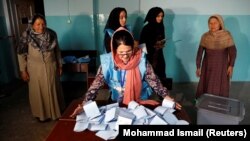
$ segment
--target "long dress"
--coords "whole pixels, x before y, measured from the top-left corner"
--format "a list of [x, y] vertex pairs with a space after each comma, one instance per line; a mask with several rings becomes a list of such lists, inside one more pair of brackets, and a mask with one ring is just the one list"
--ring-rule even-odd
[[165, 39], [164, 28], [163, 26], [160, 26], [160, 24], [153, 23], [149, 23], [143, 27], [141, 34], [139, 44], [144, 43], [146, 44], [147, 52], [148, 52], [147, 57], [148, 60], [151, 64], [153, 68], [155, 73], [159, 78], [161, 81], [166, 79], [166, 74], [165, 72], [166, 68], [165, 61], [162, 48], [158, 49], [157, 49], [154, 47], [157, 41], [159, 41]]
[[24, 53], [22, 54], [18, 54], [18, 58], [20, 69], [23, 72], [26, 68], [30, 78], [28, 83], [29, 89], [29, 98], [31, 109], [33, 116], [38, 118], [42, 121], [49, 119], [53, 119], [53, 120], [57, 119], [61, 116], [61, 112], [64, 108], [64, 101], [61, 84], [60, 83], [60, 77], [58, 71], [58, 66], [62, 65], [57, 63], [61, 62], [59, 59], [61, 58], [60, 51], [58, 45], [53, 49], [49, 51], [43, 52], [38, 48], [33, 47], [31, 43], [28, 43], [28, 54]]
[[[227, 70], [229, 66], [233, 67], [235, 62], [236, 56], [236, 48], [234, 44], [231, 36], [229, 32], [221, 31], [216, 34], [212, 35], [211, 33], [207, 33], [203, 35], [197, 54], [196, 62], [197, 68], [201, 68], [201, 74], [197, 89], [196, 96], [196, 98], [200, 97], [202, 94], [207, 93], [220, 96], [229, 97], [230, 78], [227, 73]], [[221, 38], [226, 38], [224, 39], [219, 39]], [[201, 60], [202, 62], [202, 67], [201, 64]], [[227, 42], [223, 42], [223, 40], [225, 41]], [[204, 56], [203, 58], [203, 54], [204, 52]], [[222, 44], [227, 44], [225, 45]]]

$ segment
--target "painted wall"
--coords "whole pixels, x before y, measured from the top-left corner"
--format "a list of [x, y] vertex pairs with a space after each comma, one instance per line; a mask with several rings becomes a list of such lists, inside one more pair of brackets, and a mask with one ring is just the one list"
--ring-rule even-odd
[[226, 27], [232, 34], [238, 50], [238, 53], [232, 80], [235, 81], [250, 81], [250, 59], [247, 58], [250, 51], [249, 45], [250, 37], [250, 30], [249, 26], [250, 20], [250, 11], [248, 8], [250, 1], [244, 0], [198, 0], [130, 0], [78, 0], [56, 0], [52, 1], [48, 0], [44, 0], [45, 13], [48, 24], [48, 26], [55, 30], [58, 34], [60, 46], [62, 50], [75, 49], [94, 49], [98, 50], [99, 54], [103, 53], [103, 30], [110, 12], [114, 7], [118, 6], [126, 8], [128, 13], [128, 19], [127, 23], [132, 26], [135, 39], [139, 39], [140, 32], [142, 28], [145, 15], [150, 8], [154, 6], [159, 6], [163, 8], [165, 12], [164, 22], [166, 31], [165, 31], [167, 38], [167, 44], [164, 49], [164, 53], [167, 66], [167, 75], [173, 78], [175, 82], [197, 82], [198, 80], [195, 75], [196, 68], [195, 63], [196, 54], [201, 35], [208, 30], [207, 25], [207, 19], [211, 14], [218, 13], [224, 17]]
[[4, 5], [3, 0], [0, 0], [0, 85], [6, 83], [8, 83], [17, 77], [15, 74], [15, 70], [13, 58], [11, 55], [12, 55], [12, 48], [13, 46], [11, 44], [10, 38], [7, 38], [8, 35], [6, 23], [6, 19], [4, 15], [4, 9], [5, 9]]

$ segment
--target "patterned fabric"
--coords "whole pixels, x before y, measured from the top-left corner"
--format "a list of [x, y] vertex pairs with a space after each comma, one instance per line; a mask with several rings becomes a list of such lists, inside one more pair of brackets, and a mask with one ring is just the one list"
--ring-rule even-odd
[[17, 53], [20, 54], [28, 54], [28, 43], [30, 43], [32, 47], [37, 48], [42, 52], [50, 51], [54, 49], [57, 44], [56, 33], [50, 29], [48, 28], [46, 29], [44, 33], [40, 34], [36, 33], [32, 28], [27, 28], [27, 30], [23, 32], [22, 36], [20, 38], [19, 44], [17, 49]]
[[213, 32], [208, 32], [206, 33], [202, 36], [200, 45], [205, 48], [210, 49], [216, 49], [218, 50], [233, 46], [234, 44], [234, 43], [233, 39], [229, 31], [220, 30], [218, 31], [211, 33]]
[[[219, 21], [221, 25], [222, 29], [214, 32], [209, 31], [205, 33], [202, 35], [196, 59], [196, 65], [197, 69], [201, 69], [201, 74], [197, 89], [196, 96], [196, 98], [200, 97], [202, 94], [206, 93], [227, 97], [229, 96], [230, 78], [228, 74], [228, 68], [231, 67], [233, 68], [235, 62], [237, 51], [231, 35], [230, 32], [225, 30], [223, 20], [221, 17], [222, 16], [214, 15], [209, 18], [210, 20], [212, 17], [216, 17]], [[202, 60], [202, 65], [201, 63]]]
[[[219, 15], [212, 15], [209, 19], [213, 18], [214, 17], [218, 20], [222, 29], [215, 32], [213, 32], [209, 31], [204, 34], [201, 39], [200, 45], [208, 49], [222, 49], [233, 46], [234, 44], [234, 42], [232, 37], [230, 33], [230, 32], [225, 29], [224, 22], [221, 16]], [[209, 23], [209, 20], [208, 21]]]

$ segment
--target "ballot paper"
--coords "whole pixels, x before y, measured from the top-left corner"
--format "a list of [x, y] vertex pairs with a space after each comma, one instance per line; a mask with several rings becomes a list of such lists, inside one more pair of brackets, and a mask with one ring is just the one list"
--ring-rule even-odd
[[139, 105], [138, 103], [134, 101], [130, 101], [128, 105], [128, 109], [132, 109], [132, 110], [136, 109]]
[[176, 125], [190, 125], [188, 124], [190, 123], [185, 120], [178, 120], [176, 123]]
[[107, 131], [108, 130], [116, 130], [116, 125], [117, 121], [115, 120], [116, 121], [112, 121], [108, 123]]
[[107, 126], [107, 124], [90, 124], [88, 128], [90, 131], [101, 131], [106, 130]]
[[157, 114], [155, 112], [147, 108], [145, 108], [146, 111], [148, 116], [155, 116]]
[[74, 127], [73, 131], [77, 132], [81, 132], [87, 129], [89, 125], [89, 123], [87, 122], [76, 122], [76, 123]]
[[96, 137], [97, 136], [105, 140], [109, 140], [114, 139], [117, 137], [119, 132], [118, 131], [110, 130], [108, 131], [99, 131], [96, 133]]
[[133, 110], [133, 114], [136, 116], [136, 120], [137, 120], [144, 117], [148, 116], [147, 112], [146, 111], [144, 106], [136, 106], [138, 107]]
[[87, 117], [89, 117], [91, 119], [96, 117], [102, 114], [101, 113], [99, 110], [97, 105], [95, 101], [88, 101], [83, 107], [85, 113]]
[[118, 103], [114, 103], [106, 105], [106, 110], [108, 110], [114, 107], [119, 107], [119, 103], [117, 102]]
[[167, 107], [159, 106], [155, 108], [154, 111], [155, 112], [161, 115], [162, 115], [169, 109]]
[[172, 125], [177, 124], [175, 123], [179, 120], [177, 118], [173, 113], [165, 112], [163, 116], [163, 118], [168, 124]]
[[114, 107], [106, 111], [104, 121], [104, 123], [107, 123], [111, 121], [116, 120], [117, 116], [116, 111], [117, 107]]
[[88, 121], [88, 117], [86, 116], [85, 112], [82, 112], [76, 116], [76, 121], [87, 122]]
[[166, 122], [161, 118], [157, 115], [155, 115], [152, 120], [151, 119], [150, 125], [167, 125], [167, 122]]
[[139, 119], [134, 121], [133, 124], [134, 125], [144, 125], [146, 121], [146, 119], [142, 118]]
[[104, 115], [100, 115], [94, 118], [90, 119], [89, 120], [90, 123], [101, 124], [104, 118]]
[[85, 111], [78, 115], [77, 114], [75, 126], [73, 130], [76, 132], [80, 132], [88, 129], [91, 131], [95, 131], [97, 136], [105, 140], [114, 139], [118, 134], [119, 129], [119, 125], [175, 125], [188, 125], [189, 123], [184, 120], [178, 120], [176, 116], [172, 113], [175, 111], [171, 103], [173, 101], [166, 101], [162, 103], [162, 105], [157, 107], [153, 110], [147, 108], [142, 105], [139, 105], [137, 102], [133, 101], [129, 103], [128, 108], [124, 107], [119, 107], [118, 103], [111, 104], [98, 108], [96, 103], [92, 101], [88, 101], [83, 107]]
[[164, 107], [171, 108], [175, 108], [175, 102], [171, 100], [165, 99], [162, 101], [162, 106]]
[[119, 130], [119, 125], [132, 125], [133, 120], [135, 119], [135, 115], [134, 114], [127, 111], [123, 109], [120, 109], [119, 112], [118, 118], [117, 119], [116, 130]]

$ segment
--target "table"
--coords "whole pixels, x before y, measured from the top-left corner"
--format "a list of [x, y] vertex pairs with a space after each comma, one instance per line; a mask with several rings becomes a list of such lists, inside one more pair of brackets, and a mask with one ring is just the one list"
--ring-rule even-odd
[[[73, 100], [69, 106], [67, 108], [50, 133], [47, 138], [46, 141], [85, 141], [83, 140], [92, 141], [102, 141], [104, 140], [100, 138], [95, 135], [95, 132], [94, 132], [87, 130], [83, 132], [75, 132], [73, 131], [76, 121], [70, 117], [77, 105], [81, 103], [83, 101], [80, 99], [75, 99], [77, 100]], [[191, 121], [188, 115], [184, 109], [180, 110], [182, 111], [177, 111], [175, 112], [176, 116], [180, 119], [183, 119], [189, 122], [190, 123]], [[108, 104], [108, 101], [100, 100], [102, 101], [97, 101], [98, 105], [99, 106], [104, 104]], [[116, 141], [119, 139], [115, 139], [111, 141]]]

